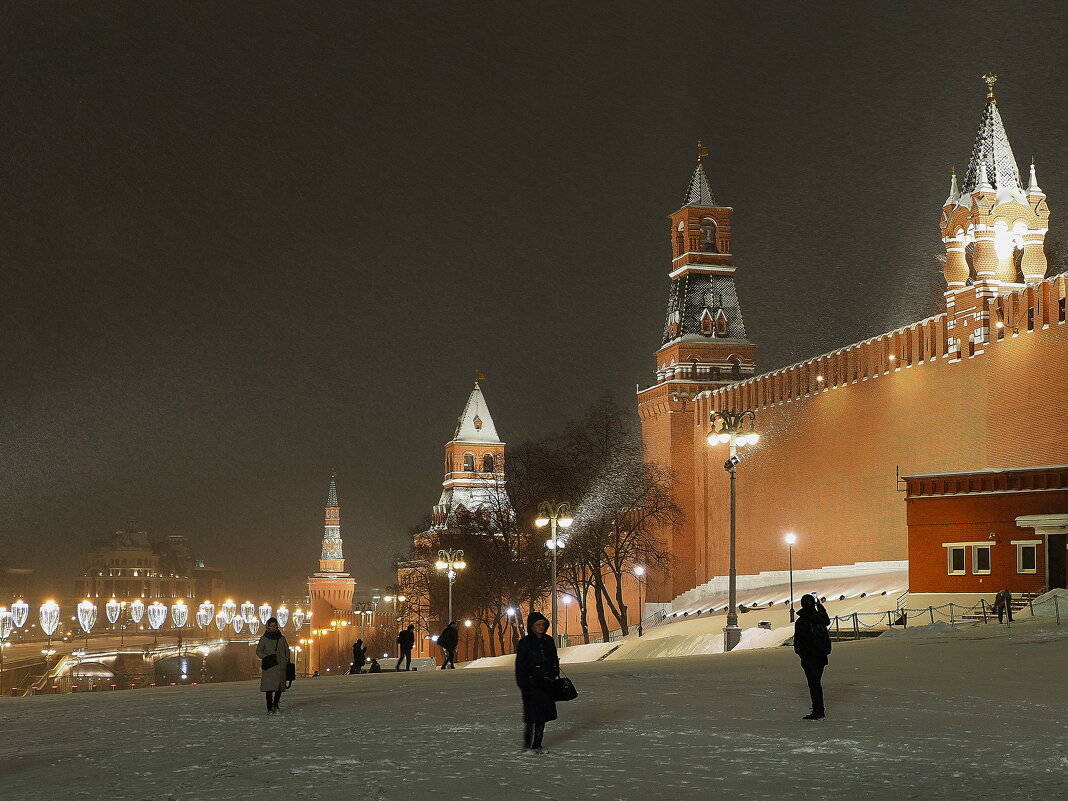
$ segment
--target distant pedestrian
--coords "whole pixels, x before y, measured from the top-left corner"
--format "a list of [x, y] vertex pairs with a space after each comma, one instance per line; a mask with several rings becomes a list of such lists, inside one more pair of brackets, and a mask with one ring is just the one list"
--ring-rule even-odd
[[276, 618], [272, 617], [267, 621], [265, 630], [256, 647], [256, 656], [261, 659], [261, 674], [260, 691], [265, 693], [268, 714], [277, 714], [281, 696], [286, 687], [287, 666], [290, 661], [290, 650], [288, 642], [281, 632]]
[[559, 661], [553, 637], [548, 633], [548, 620], [539, 612], [531, 612], [527, 619], [527, 634], [519, 641], [516, 652], [515, 665], [516, 682], [521, 692], [524, 725], [523, 748], [533, 750], [538, 753], [547, 753], [542, 745], [545, 723], [557, 719], [556, 703], [549, 689], [549, 682], [559, 676]]
[[994, 609], [998, 616], [998, 620], [999, 624], [1004, 622], [1004, 618], [1007, 613], [1009, 623], [1013, 622], [1013, 613], [1011, 604], [1012, 596], [1010, 590], [1005, 589], [998, 592], [995, 598]]
[[831, 642], [828, 628], [830, 620], [825, 608], [814, 595], [806, 594], [801, 597], [801, 608], [795, 620], [794, 651], [799, 656], [809, 687], [812, 708], [809, 715], [804, 716], [804, 720], [821, 720], [825, 718], [825, 708], [821, 681], [824, 670], [828, 663], [828, 656], [831, 651]]
[[372, 658], [368, 670], [369, 674], [377, 673], [381, 673], [382, 669], [376, 658]]
[[361, 638], [356, 641], [352, 647], [353, 656], [352, 673], [357, 674], [361, 674], [366, 660], [366, 649]]
[[459, 636], [456, 621], [451, 621], [439, 635], [437, 641], [438, 646], [441, 647], [444, 653], [444, 661], [441, 667], [442, 671], [447, 668], [455, 669], [456, 650], [459, 640]]
[[415, 642], [415, 626], [410, 624], [407, 628], [399, 633], [396, 642], [398, 643], [400, 651], [400, 656], [395, 667], [395, 671], [401, 671], [400, 665], [402, 661], [406, 661], [405, 671], [411, 671], [411, 657]]

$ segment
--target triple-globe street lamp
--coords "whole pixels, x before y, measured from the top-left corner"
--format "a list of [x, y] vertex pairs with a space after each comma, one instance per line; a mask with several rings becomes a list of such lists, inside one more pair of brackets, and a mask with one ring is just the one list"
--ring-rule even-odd
[[542, 502], [539, 506], [539, 515], [535, 521], [535, 525], [540, 528], [550, 525], [551, 537], [546, 543], [552, 554], [551, 589], [551, 627], [554, 640], [557, 646], [561, 645], [560, 636], [557, 629], [558, 605], [557, 574], [557, 554], [566, 542], [559, 539], [558, 528], [568, 529], [573, 523], [574, 519], [571, 515], [570, 506], [566, 502], [554, 505], [548, 502]]
[[729, 548], [729, 591], [727, 623], [724, 629], [724, 652], [732, 651], [741, 640], [741, 630], [738, 624], [736, 558], [736, 468], [740, 461], [737, 452], [739, 447], [755, 445], [761, 439], [755, 429], [755, 411], [749, 410], [740, 412], [712, 410], [710, 414], [711, 433], [707, 437], [708, 445], [729, 444], [729, 458], [724, 464], [724, 470], [730, 474], [730, 525]]
[[466, 563], [463, 559], [464, 551], [460, 549], [443, 549], [438, 551], [438, 560], [435, 565], [437, 571], [446, 573], [448, 580], [448, 622], [452, 622], [452, 589], [459, 571], [465, 569]]

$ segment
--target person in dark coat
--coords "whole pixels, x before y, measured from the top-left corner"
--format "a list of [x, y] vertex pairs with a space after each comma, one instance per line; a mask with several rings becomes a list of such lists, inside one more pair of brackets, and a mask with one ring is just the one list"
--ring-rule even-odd
[[1007, 613], [1009, 623], [1013, 622], [1011, 602], [1012, 597], [1011, 592], [1007, 589], [998, 592], [995, 598], [994, 610], [997, 614], [999, 624], [1004, 622], [1004, 617]]
[[268, 714], [277, 714], [281, 696], [286, 687], [287, 666], [290, 661], [291, 652], [287, 641], [281, 631], [276, 618], [270, 617], [266, 624], [266, 629], [261, 636], [256, 648], [256, 656], [261, 659], [261, 673], [260, 691], [266, 694], [266, 706]]
[[410, 624], [407, 628], [399, 633], [396, 641], [400, 649], [400, 656], [395, 667], [395, 671], [401, 671], [400, 665], [402, 661], [406, 661], [405, 671], [411, 671], [411, 656], [415, 641], [415, 626]]
[[376, 658], [372, 658], [368, 670], [369, 674], [377, 673], [381, 673], [382, 669]]
[[444, 661], [441, 667], [442, 671], [447, 668], [455, 669], [456, 648], [457, 648], [459, 637], [456, 621], [451, 621], [439, 635], [437, 641], [438, 646], [441, 647], [444, 653]]
[[556, 703], [548, 688], [549, 681], [559, 676], [559, 661], [553, 637], [548, 633], [549, 621], [539, 612], [531, 612], [527, 619], [527, 634], [519, 641], [516, 652], [515, 666], [516, 682], [520, 690], [522, 699], [524, 728], [523, 747], [541, 753], [546, 753], [542, 745], [545, 723], [557, 719]]
[[814, 595], [806, 594], [801, 597], [801, 609], [798, 613], [795, 621], [794, 650], [799, 657], [808, 683], [811, 699], [812, 709], [809, 715], [804, 716], [804, 720], [821, 720], [825, 718], [825, 708], [821, 681], [823, 672], [828, 663], [828, 655], [832, 649], [828, 630], [830, 619], [824, 607]]
[[367, 649], [364, 647], [362, 639], [358, 639], [352, 646], [353, 656], [353, 664], [352, 671], [355, 675], [363, 673], [363, 669], [366, 662], [366, 655]]

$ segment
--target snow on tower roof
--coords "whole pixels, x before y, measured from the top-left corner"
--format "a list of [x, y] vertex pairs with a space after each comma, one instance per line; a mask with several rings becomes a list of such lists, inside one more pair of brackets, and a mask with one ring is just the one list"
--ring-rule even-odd
[[1021, 181], [1017, 163], [1011, 149], [997, 105], [992, 85], [997, 79], [996, 75], [988, 74], [983, 77], [988, 87], [987, 101], [974, 144], [969, 165], [961, 192], [960, 203], [970, 203], [970, 195], [981, 185], [984, 171], [988, 182], [997, 192], [997, 203], [1013, 200], [1026, 205], [1027, 201]]
[[503, 444], [499, 438], [496, 429], [477, 380], [460, 417], [453, 437], [453, 441], [487, 444]]
[[703, 164], [699, 159], [692, 176], [684, 205], [690, 205], [714, 207], [718, 205], [713, 195], [703, 168]]
[[336, 474], [332, 473], [328, 494], [327, 507], [338, 507], [338, 502], [335, 478]]

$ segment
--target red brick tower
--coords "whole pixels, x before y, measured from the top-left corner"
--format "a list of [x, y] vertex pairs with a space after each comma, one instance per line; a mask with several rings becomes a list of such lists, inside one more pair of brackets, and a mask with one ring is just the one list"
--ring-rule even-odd
[[[340, 534], [340, 511], [337, 495], [335, 474], [332, 474], [325, 508], [324, 533], [318, 572], [309, 577], [308, 586], [312, 615], [311, 624], [314, 629], [328, 627], [333, 620], [351, 621], [355, 580], [344, 569], [343, 543]], [[343, 654], [333, 652], [343, 650], [340, 636], [326, 637], [325, 643], [311, 649], [312, 669], [320, 669], [320, 662], [324, 665], [340, 665]]]
[[661, 347], [656, 354], [656, 384], [637, 392], [638, 410], [642, 425], [645, 459], [677, 472], [676, 501], [686, 516], [682, 522], [661, 534], [675, 562], [670, 576], [649, 576], [649, 601], [665, 602], [696, 585], [698, 572], [695, 531], [694, 476], [694, 400], [699, 393], [753, 377], [756, 346], [747, 339], [734, 279], [731, 219], [733, 209], [716, 203], [700, 160], [708, 153], [698, 142], [699, 154], [683, 206], [670, 217], [672, 250], [671, 287]]
[[944, 268], [950, 349], [959, 357], [971, 356], [991, 339], [991, 330], [1000, 322], [997, 299], [1044, 279], [1047, 267], [1043, 244], [1049, 220], [1046, 196], [1038, 186], [1033, 159], [1031, 166], [1029, 185], [1025, 190], [1000, 115], [993, 86], [997, 75], [988, 74], [983, 77], [987, 84], [986, 104], [974, 145], [964, 185], [958, 189], [956, 173], [952, 175], [950, 193], [943, 207], [940, 228], [947, 255]]

